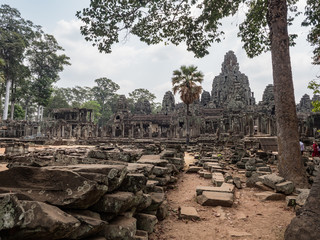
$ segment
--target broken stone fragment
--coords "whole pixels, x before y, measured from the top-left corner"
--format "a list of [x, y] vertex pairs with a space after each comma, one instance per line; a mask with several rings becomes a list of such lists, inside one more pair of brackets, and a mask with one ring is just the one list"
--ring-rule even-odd
[[286, 196], [284, 194], [271, 192], [269, 191], [264, 191], [266, 192], [255, 193], [254, 196], [258, 197], [260, 200], [265, 201], [269, 200], [271, 201], [275, 201], [284, 200]]
[[275, 189], [277, 193], [278, 192], [283, 193], [287, 195], [291, 194], [294, 190], [295, 187], [294, 186], [293, 182], [289, 181], [284, 181], [286, 182], [282, 182], [275, 185]]
[[101, 199], [90, 208], [94, 211], [100, 212], [109, 213], [117, 215], [117, 214], [122, 213], [133, 207], [138, 205], [138, 202], [135, 196], [132, 192], [118, 192], [114, 193], [108, 193], [101, 197]]
[[266, 185], [272, 188], [272, 189], [276, 189], [276, 184], [281, 183], [285, 181], [285, 179], [281, 177], [274, 173], [275, 174], [264, 175], [262, 183]]
[[70, 208], [85, 209], [97, 202], [103, 194], [105, 194], [107, 190], [107, 186], [104, 188], [99, 184], [86, 178], [75, 172], [63, 169], [59, 170], [43, 168], [29, 167], [15, 167], [6, 171], [0, 172], [0, 192], [12, 192], [18, 194], [19, 198], [49, 203], [50, 204], [66, 208]]
[[127, 174], [120, 187], [119, 186], [119, 190], [123, 191], [127, 191], [135, 193], [141, 190], [142, 190], [146, 189], [147, 179], [143, 174], [139, 173], [131, 173]]
[[155, 166], [153, 169], [152, 173], [157, 176], [163, 176], [171, 173], [173, 171], [171, 170], [170, 172], [170, 169], [166, 167], [163, 167]]
[[5, 194], [0, 194], [0, 231], [13, 228], [19, 226], [23, 223], [24, 210], [21, 205], [16, 195], [15, 194], [7, 193], [3, 193]]
[[220, 187], [204, 186], [197, 186], [196, 189], [196, 194], [197, 196], [202, 194], [204, 191], [215, 192], [219, 192], [234, 193], [235, 189], [235, 188], [233, 184], [223, 183]]
[[109, 240], [133, 240], [136, 234], [136, 219], [132, 217], [128, 217], [118, 216], [118, 217], [111, 221], [108, 225], [104, 227], [104, 236]]
[[200, 167], [194, 166], [189, 166], [186, 172], [187, 173], [197, 173], [204, 168]]
[[146, 240], [150, 239], [148, 237], [148, 232], [141, 230], [137, 230], [136, 233], [134, 240]]
[[213, 174], [212, 172], [212, 182], [215, 186], [220, 187], [225, 180], [223, 174], [218, 172], [214, 172]]
[[143, 174], [147, 177], [152, 174], [152, 173], [154, 166], [155, 165], [150, 164], [146, 164], [132, 163], [128, 163], [127, 170], [128, 168], [128, 173], [141, 173]]
[[163, 220], [168, 216], [169, 212], [169, 206], [167, 201], [165, 199], [158, 208], [156, 214], [158, 220], [161, 221]]
[[45, 203], [33, 201], [20, 201], [21, 205], [24, 209], [24, 213], [22, 217], [23, 223], [14, 230], [16, 231], [10, 231], [10, 235], [4, 239], [57, 239], [67, 238], [80, 227], [81, 223], [74, 217], [64, 212], [58, 208], [54, 206], [49, 205]]
[[139, 213], [135, 215], [135, 217], [137, 220], [137, 229], [142, 230], [143, 230], [149, 233], [149, 234], [153, 232], [155, 224], [158, 222], [157, 217], [153, 215], [143, 213]]
[[68, 236], [68, 239], [81, 239], [86, 238], [92, 236], [98, 235], [108, 223], [100, 219], [100, 215], [97, 213], [91, 212], [87, 210], [79, 210], [77, 211], [68, 211], [68, 215], [69, 214], [79, 220], [81, 224], [79, 227]]
[[152, 192], [150, 193], [149, 193], [151, 197], [152, 201], [151, 205], [147, 208], [144, 210], [149, 211], [157, 211], [157, 210], [162, 203], [165, 199], [165, 195], [164, 193], [160, 193]]
[[181, 207], [180, 210], [179, 218], [183, 219], [192, 220], [200, 220], [200, 217], [197, 211], [194, 207]]
[[214, 192], [204, 191], [202, 194], [202, 195], [197, 196], [197, 202], [203, 206], [219, 206], [230, 207], [233, 205], [234, 195], [233, 193], [218, 192]]

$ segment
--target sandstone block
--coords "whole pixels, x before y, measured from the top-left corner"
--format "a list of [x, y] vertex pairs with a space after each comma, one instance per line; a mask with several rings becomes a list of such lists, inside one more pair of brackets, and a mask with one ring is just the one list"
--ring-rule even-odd
[[289, 181], [284, 181], [286, 182], [279, 183], [275, 185], [275, 189], [278, 193], [279, 192], [283, 193], [287, 195], [291, 194], [294, 190], [294, 186], [293, 182]]
[[223, 185], [221, 184], [224, 183], [225, 179], [224, 181], [224, 177], [222, 173], [214, 172], [216, 173], [212, 173], [212, 181], [214, 185], [219, 187], [219, 186]]
[[181, 219], [194, 220], [200, 220], [200, 217], [198, 213], [194, 207], [181, 207], [179, 216]]
[[204, 191], [215, 192], [219, 192], [234, 193], [235, 188], [233, 184], [223, 183], [220, 187], [204, 186], [197, 186], [196, 189], [196, 194], [197, 196], [202, 194]]
[[258, 193], [256, 193], [253, 195], [259, 198], [260, 200], [265, 201], [267, 200], [274, 201], [284, 200], [285, 199], [285, 195], [280, 193], [276, 193], [268, 191], [264, 192]]
[[147, 179], [143, 174], [139, 173], [129, 173], [125, 178], [119, 188], [119, 190], [124, 191], [134, 192], [135, 193], [146, 188]]
[[263, 182], [262, 180], [263, 184], [264, 184], [272, 188], [273, 189], [277, 188], [276, 187], [276, 183], [277, 184], [285, 181], [285, 179], [275, 174], [270, 174], [268, 175], [264, 175]]
[[218, 192], [214, 192], [204, 191], [202, 194], [202, 195], [197, 196], [197, 202], [202, 205], [205, 206], [219, 206], [230, 207], [233, 205], [233, 201], [234, 197], [233, 193]]
[[142, 213], [138, 213], [140, 214], [136, 214], [135, 217], [137, 220], [137, 229], [142, 230], [143, 230], [149, 233], [149, 234], [153, 232], [155, 224], [158, 222], [157, 217], [153, 215]]
[[104, 227], [104, 236], [109, 240], [134, 240], [134, 238], [136, 234], [136, 219], [132, 217], [124, 217], [120, 216], [118, 217], [112, 221], [108, 225]]

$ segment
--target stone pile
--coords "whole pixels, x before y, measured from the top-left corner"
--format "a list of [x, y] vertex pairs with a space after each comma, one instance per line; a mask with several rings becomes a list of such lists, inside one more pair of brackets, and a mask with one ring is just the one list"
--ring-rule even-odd
[[144, 155], [136, 162], [121, 162], [124, 164], [84, 164], [48, 166], [44, 167], [20, 166], [12, 166], [7, 170], [0, 173], [0, 239], [98, 239], [122, 240], [130, 239], [148, 239], [148, 234], [152, 232], [156, 223], [166, 217], [168, 213], [168, 207], [165, 197], [164, 189], [171, 183], [176, 182], [176, 175], [185, 163], [174, 151], [169, 150], [160, 155]]
[[198, 173], [202, 177], [207, 178], [211, 178], [212, 182], [212, 186], [198, 186], [196, 189], [196, 199], [198, 203], [204, 206], [219, 206], [230, 207], [233, 205], [234, 199], [235, 185], [234, 187], [232, 176], [228, 174], [224, 166], [226, 164], [222, 161], [222, 157], [212, 153], [210, 154], [205, 154], [205, 157], [200, 158], [196, 166], [190, 166], [186, 173]]

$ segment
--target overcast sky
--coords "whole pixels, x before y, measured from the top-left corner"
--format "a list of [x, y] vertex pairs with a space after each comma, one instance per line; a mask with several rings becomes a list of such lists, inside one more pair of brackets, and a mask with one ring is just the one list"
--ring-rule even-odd
[[[225, 20], [222, 28], [225, 33], [225, 39], [220, 43], [214, 44], [210, 49], [210, 54], [202, 59], [194, 58], [192, 53], [187, 52], [185, 45], [173, 46], [156, 45], [150, 46], [140, 42], [133, 35], [127, 42], [114, 45], [112, 54], [99, 53], [97, 49], [91, 46], [91, 43], [85, 41], [79, 30], [82, 23], [74, 16], [77, 11], [89, 6], [90, 0], [0, 0], [0, 4], [7, 4], [19, 10], [23, 18], [30, 20], [37, 25], [41, 25], [46, 33], [54, 35], [58, 42], [65, 50], [65, 54], [71, 58], [71, 66], [67, 66], [60, 75], [61, 79], [57, 83], [57, 87], [94, 86], [94, 80], [105, 76], [120, 85], [118, 93], [127, 95], [136, 88], [145, 88], [156, 95], [158, 102], [162, 102], [163, 95], [166, 91], [171, 90], [171, 79], [173, 70], [177, 69], [182, 65], [195, 65], [205, 74], [205, 79], [202, 85], [204, 90], [211, 92], [213, 78], [220, 74], [222, 62], [227, 51], [231, 50], [235, 52], [240, 66], [240, 71], [248, 76], [251, 90], [255, 94], [256, 102], [261, 101], [263, 92], [266, 86], [272, 82], [271, 53], [266, 53], [250, 60], [242, 48], [242, 43], [236, 36], [238, 30], [237, 25], [241, 23], [239, 15]], [[308, 82], [320, 74], [320, 67], [311, 64], [312, 49], [305, 40], [309, 29], [297, 27], [291, 30], [299, 34], [297, 45], [291, 49], [291, 59], [296, 99], [297, 103], [306, 92], [312, 97], [312, 92], [307, 89]], [[303, 11], [303, 2], [299, 5]], [[296, 26], [300, 25], [297, 21]]]

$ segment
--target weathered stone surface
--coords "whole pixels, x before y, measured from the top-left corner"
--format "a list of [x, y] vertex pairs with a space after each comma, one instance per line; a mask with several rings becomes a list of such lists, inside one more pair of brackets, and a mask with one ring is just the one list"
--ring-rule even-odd
[[165, 186], [169, 184], [171, 179], [171, 176], [170, 175], [166, 175], [162, 177], [150, 176], [149, 180], [150, 179], [157, 181], [159, 183], [156, 185], [161, 186]]
[[239, 189], [241, 189], [242, 188], [241, 181], [239, 177], [234, 177], [233, 180], [234, 185]]
[[100, 212], [109, 213], [117, 215], [117, 214], [122, 213], [133, 207], [138, 205], [138, 200], [132, 192], [118, 192], [114, 193], [110, 193], [106, 194], [95, 204], [90, 208], [94, 211]]
[[214, 192], [204, 191], [202, 194], [202, 195], [197, 196], [197, 202], [202, 205], [205, 206], [219, 206], [230, 207], [233, 205], [233, 201], [234, 197], [233, 193], [218, 192]]
[[154, 165], [150, 164], [146, 164], [132, 163], [128, 163], [127, 167], [128, 173], [141, 173], [145, 175], [146, 176], [148, 176], [153, 173], [151, 172], [153, 171]]
[[24, 210], [21, 205], [16, 195], [14, 194], [7, 193], [5, 194], [0, 194], [0, 231], [3, 230], [10, 229], [19, 226], [23, 223], [23, 219], [21, 218], [23, 215]]
[[163, 167], [155, 166], [153, 169], [152, 173], [157, 176], [163, 176], [171, 173], [170, 169], [167, 167]]
[[163, 220], [168, 216], [169, 212], [169, 206], [167, 201], [165, 199], [158, 208], [156, 214], [157, 217], [159, 221], [162, 221]]
[[147, 231], [149, 234], [153, 232], [155, 224], [158, 222], [157, 217], [153, 215], [142, 213], [138, 213], [140, 214], [136, 214], [135, 217], [137, 220], [137, 229]]
[[[166, 160], [162, 160], [159, 158], [153, 157], [154, 155], [144, 155], [137, 161], [137, 163], [144, 164], [151, 164], [155, 166], [165, 167], [168, 163], [168, 161]], [[159, 155], [155, 155], [156, 156], [157, 156]]]
[[299, 189], [299, 191], [298, 189], [299, 193], [297, 197], [296, 202], [299, 206], [303, 206], [305, 203], [310, 193], [310, 189]]
[[267, 200], [274, 201], [284, 200], [286, 196], [284, 194], [276, 193], [268, 191], [264, 192], [258, 193], [256, 193], [253, 195], [259, 198], [260, 200], [265, 201]]
[[200, 220], [200, 217], [197, 211], [194, 207], [184, 207], [184, 206], [180, 208], [180, 211], [179, 218], [183, 219], [192, 220]]
[[96, 235], [98, 235], [102, 230], [108, 223], [104, 221], [101, 220], [99, 214], [85, 210], [79, 211], [68, 211], [68, 215], [69, 214], [79, 220], [81, 224], [79, 227], [68, 236], [68, 239], [81, 239]]
[[147, 208], [151, 205], [152, 201], [152, 199], [150, 195], [151, 194], [139, 193], [137, 197], [138, 197], [139, 201], [139, 203], [137, 207], [137, 211], [139, 212]]
[[187, 173], [197, 173], [204, 168], [200, 167], [194, 166], [189, 166], [189, 167], [186, 172]]
[[148, 240], [148, 232], [142, 230], [138, 230], [136, 231], [135, 240]]
[[0, 172], [0, 192], [12, 192], [17, 193], [20, 199], [24, 199], [45, 202], [50, 204], [67, 208], [72, 208], [85, 209], [97, 202], [100, 198], [107, 190], [107, 186], [99, 184], [95, 181], [91, 181], [77, 173], [72, 171], [30, 167], [15, 167], [6, 171]]
[[272, 191], [273, 189], [263, 184], [263, 183], [259, 181], [255, 183], [255, 187], [256, 187], [261, 190], [266, 191]]
[[275, 189], [278, 193], [279, 192], [283, 193], [287, 195], [291, 194], [294, 190], [294, 186], [293, 182], [289, 181], [284, 181], [286, 182], [279, 183], [275, 185]]
[[223, 183], [220, 187], [204, 186], [197, 186], [196, 189], [196, 194], [197, 196], [202, 194], [204, 191], [215, 192], [219, 192], [234, 193], [235, 188], [233, 184]]
[[168, 162], [176, 166], [177, 170], [181, 171], [184, 167], [185, 163], [184, 159], [180, 158], [171, 158], [166, 160], [168, 161]]
[[152, 201], [151, 205], [147, 208], [144, 210], [149, 211], [156, 211], [165, 199], [165, 195], [166, 194], [162, 193], [151, 192], [150, 194]]
[[212, 182], [215, 186], [219, 186], [218, 187], [222, 185], [223, 182], [224, 184], [225, 179], [224, 181], [224, 177], [222, 173], [215, 172], [213, 173], [212, 174]]
[[4, 235], [6, 239], [57, 239], [67, 238], [75, 231], [80, 227], [81, 223], [77, 219], [70, 215], [64, 212], [58, 208], [41, 202], [31, 201], [20, 201], [21, 205], [24, 210], [23, 219], [23, 223], [14, 230], [16, 231], [10, 231], [10, 235]]
[[79, 173], [81, 175], [90, 179], [91, 180], [99, 182], [97, 183], [107, 184], [108, 188], [108, 192], [111, 192], [118, 188], [124, 179], [127, 173], [127, 169], [126, 166], [122, 165], [116, 165], [94, 164], [77, 164], [79, 165], [57, 166], [52, 166], [44, 168], [44, 169], [55, 170], [68, 170]]
[[263, 183], [268, 186], [272, 188], [273, 189], [277, 188], [276, 187], [275, 185], [277, 184], [285, 181], [285, 179], [275, 174], [268, 174], [270, 175], [265, 175], [263, 179]]
[[115, 219], [108, 224], [110, 225], [105, 226], [104, 229], [104, 236], [109, 240], [134, 240], [134, 236], [136, 235], [136, 219], [132, 217], [124, 217], [120, 216]]
[[143, 174], [135, 173], [133, 173], [127, 174], [127, 175], [119, 188], [119, 190], [126, 191], [134, 192], [134, 193], [145, 189], [146, 187], [147, 179]]

